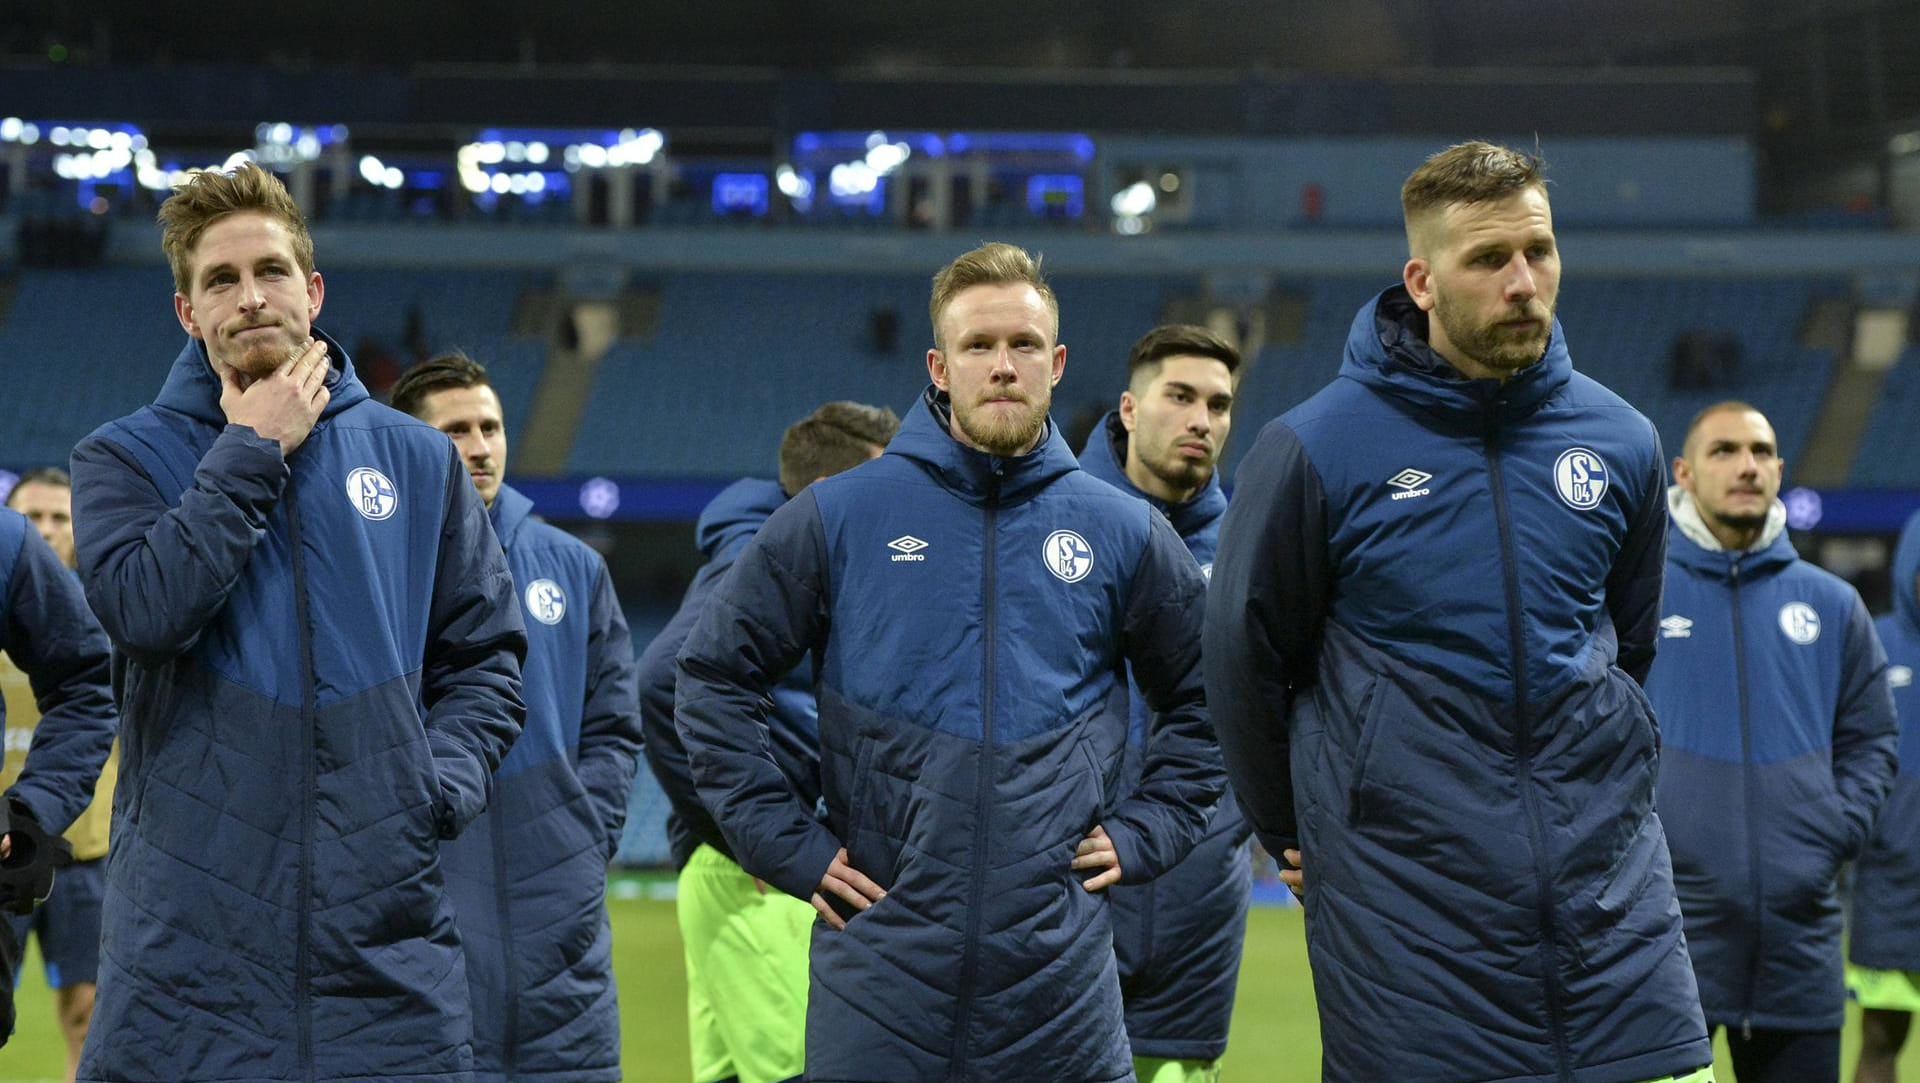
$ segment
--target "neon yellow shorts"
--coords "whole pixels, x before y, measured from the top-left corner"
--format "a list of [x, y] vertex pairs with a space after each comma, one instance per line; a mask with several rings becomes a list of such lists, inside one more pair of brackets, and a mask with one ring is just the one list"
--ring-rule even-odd
[[1886, 970], [1870, 969], [1847, 963], [1845, 970], [1846, 985], [1851, 996], [1865, 1009], [1912, 1012], [1920, 1012], [1920, 971]]
[[698, 846], [678, 878], [677, 914], [685, 953], [693, 1083], [705, 1083], [737, 1076], [739, 1083], [772, 1083], [802, 1075], [805, 1065], [804, 1047], [810, 930], [816, 914], [811, 905], [769, 887], [763, 895], [746, 872], [710, 846]]
[[1135, 1056], [1133, 1060], [1135, 1071], [1136, 1083], [1220, 1083], [1220, 1062], [1216, 1060], [1173, 1060], [1161, 1058]]
[[1671, 1076], [1649, 1081], [1646, 1083], [1716, 1083], [1710, 1066], [1682, 1075]]

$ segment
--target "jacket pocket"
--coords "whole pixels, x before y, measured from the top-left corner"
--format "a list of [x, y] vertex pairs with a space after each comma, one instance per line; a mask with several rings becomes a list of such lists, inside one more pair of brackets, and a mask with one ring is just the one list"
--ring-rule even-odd
[[1572, 914], [1572, 923], [1577, 933], [1574, 946], [1584, 966], [1590, 970], [1605, 963], [1608, 942], [1618, 930], [1633, 924], [1631, 915], [1651, 884], [1659, 877], [1656, 866], [1666, 847], [1665, 837], [1655, 816], [1649, 815], [1593, 886], [1590, 900], [1584, 891], [1578, 898], [1588, 899]]
[[1355, 747], [1348, 791], [1348, 823], [1355, 827], [1364, 822], [1371, 810], [1367, 782], [1368, 769], [1373, 758], [1376, 739], [1384, 723], [1385, 707], [1391, 685], [1390, 679], [1381, 674], [1373, 679], [1362, 716], [1363, 720]]

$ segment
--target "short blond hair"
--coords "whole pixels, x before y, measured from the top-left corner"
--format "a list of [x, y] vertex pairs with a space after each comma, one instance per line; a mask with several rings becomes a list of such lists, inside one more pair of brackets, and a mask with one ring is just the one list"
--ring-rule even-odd
[[1545, 162], [1542, 157], [1483, 141], [1472, 141], [1453, 145], [1429, 157], [1405, 180], [1401, 195], [1404, 222], [1411, 242], [1417, 223], [1425, 220], [1429, 215], [1451, 205], [1475, 204], [1503, 199], [1531, 187], [1545, 192]]
[[189, 294], [193, 269], [191, 265], [192, 253], [206, 230], [217, 220], [238, 212], [258, 212], [283, 224], [292, 238], [295, 259], [304, 278], [314, 271], [313, 242], [301, 211], [279, 179], [269, 171], [249, 161], [231, 171], [205, 170], [194, 173], [187, 183], [174, 187], [174, 194], [161, 205], [157, 217], [162, 229], [162, 243], [179, 293]]
[[930, 309], [935, 348], [944, 348], [941, 338], [941, 323], [944, 313], [954, 298], [967, 289], [983, 285], [1027, 285], [1034, 289], [1048, 308], [1054, 320], [1054, 336], [1058, 337], [1059, 309], [1054, 293], [1044, 279], [1041, 268], [1041, 259], [1014, 245], [1000, 242], [990, 242], [963, 254], [944, 267], [933, 276]]

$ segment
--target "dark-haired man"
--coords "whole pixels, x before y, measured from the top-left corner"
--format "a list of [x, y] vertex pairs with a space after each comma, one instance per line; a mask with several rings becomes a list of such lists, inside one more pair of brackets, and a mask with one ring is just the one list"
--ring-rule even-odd
[[1638, 685], [1653, 660], [1666, 518], [1658, 440], [1649, 422], [1608, 390], [1576, 372], [1554, 316], [1561, 268], [1539, 159], [1501, 147], [1471, 142], [1434, 154], [1407, 179], [1402, 196], [1410, 253], [1401, 281], [1357, 314], [1337, 380], [1263, 430], [1240, 471], [1209, 592], [1205, 650], [1209, 699], [1236, 795], [1267, 848], [1304, 864], [1308, 932], [1328, 1083], [1497, 1079], [1509, 1083], [1620, 1083], [1701, 1075], [1711, 1058], [1653, 796], [1657, 731]]
[[[68, 1053], [68, 1080], [73, 1080], [92, 1013], [97, 975], [109, 823], [118, 758], [110, 753], [95, 784], [93, 800], [65, 832], [73, 863], [60, 872], [60, 889], [29, 916], [15, 919], [14, 931], [22, 948], [30, 932], [38, 936], [46, 981], [54, 991], [55, 1011]], [[68, 570], [74, 567], [71, 478], [63, 468], [47, 467], [26, 471], [6, 497], [7, 506], [22, 514]], [[0, 792], [8, 788], [18, 778], [41, 715], [29, 675], [17, 668], [9, 655], [0, 652], [0, 690], [5, 696], [7, 760], [0, 768]], [[97, 623], [88, 615], [89, 634], [98, 633]]]
[[[890, 409], [841, 400], [827, 403], [785, 430], [779, 451], [779, 481], [748, 477], [727, 487], [702, 511], [695, 535], [708, 560], [689, 586], [678, 611], [642, 654], [639, 664], [646, 755], [672, 807], [668, 827], [673, 860], [679, 871], [676, 905], [686, 964], [692, 1083], [771, 1083], [799, 1078], [804, 1073], [809, 931], [816, 913], [806, 902], [773, 890], [741, 869], [717, 824], [699, 800], [687, 752], [674, 723], [675, 659], [714, 589], [768, 516], [809, 485], [877, 457], [898, 430], [898, 419]], [[770, 746], [790, 785], [806, 805], [817, 806], [820, 794], [817, 711], [811, 661], [803, 661], [773, 687], [768, 715]]]
[[98, 993], [79, 1077], [92, 1080], [384, 1079], [396, 1083], [448, 1083], [471, 1075], [471, 1028], [464, 960], [439, 868], [439, 841], [456, 837], [488, 803], [495, 768], [521, 728], [520, 668], [527, 640], [504, 555], [458, 456], [443, 436], [370, 398], [341, 348], [315, 326], [325, 293], [303, 216], [279, 180], [262, 168], [198, 172], [161, 206], [162, 243], [174, 275], [174, 313], [187, 337], [154, 404], [100, 428], [73, 452], [76, 545], [87, 598], [117, 650], [122, 790], [108, 870]]
[[531, 500], [504, 482], [508, 451], [503, 406], [480, 363], [456, 352], [426, 360], [406, 371], [392, 389], [392, 404], [450, 436], [505, 550], [529, 636], [522, 686], [528, 712], [522, 733], [495, 773], [493, 800], [460, 837], [441, 843], [442, 866], [465, 950], [474, 1021], [474, 1080], [481, 1083], [536, 1079], [551, 1083], [602, 1083], [620, 1078], [620, 1028], [605, 897], [607, 866], [619, 846], [641, 741], [630, 636], [603, 558], [584, 542], [533, 517]]
[[1770, 422], [1746, 402], [1709, 405], [1690, 423], [1667, 495], [1671, 524], [1657, 661], [1646, 686], [1664, 737], [1657, 795], [1707, 1025], [1724, 1028], [1739, 1083], [1838, 1083], [1845, 1003], [1838, 871], [1861, 853], [1894, 777], [1897, 730], [1887, 659], [1864, 604], [1850, 584], [1798, 556], [1786, 534], [1786, 508], [1777, 498], [1785, 465]]
[[[1249, 829], [1235, 802], [1224, 798], [1202, 840], [1182, 863], [1145, 885], [1110, 888], [1115, 946], [1136, 1073], [1139, 1083], [1202, 1083], [1215, 1077], [1228, 1039], [1250, 891]], [[1146, 501], [1168, 518], [1206, 574], [1210, 572], [1227, 500], [1215, 470], [1230, 429], [1240, 353], [1207, 327], [1168, 324], [1150, 331], [1134, 344], [1128, 357], [1128, 385], [1117, 407], [1095, 429], [1079, 458], [1086, 471]], [[1127, 748], [1118, 785], [1122, 794], [1136, 785], [1151, 722], [1144, 698], [1132, 690]]]

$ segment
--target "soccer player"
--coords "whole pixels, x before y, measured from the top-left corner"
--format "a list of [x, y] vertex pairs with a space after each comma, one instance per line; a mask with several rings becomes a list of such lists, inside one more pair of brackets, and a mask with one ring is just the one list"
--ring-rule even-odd
[[[1110, 888], [1115, 944], [1136, 1075], [1142, 1083], [1200, 1083], [1215, 1078], [1228, 1039], [1251, 886], [1250, 831], [1234, 800], [1223, 799], [1200, 843], [1185, 860], [1149, 884]], [[1170, 325], [1154, 328], [1133, 345], [1128, 358], [1128, 383], [1117, 408], [1095, 428], [1079, 458], [1086, 471], [1149, 503], [1168, 518], [1205, 573], [1210, 571], [1227, 500], [1215, 469], [1229, 433], [1240, 354], [1231, 344], [1202, 326]], [[1132, 695], [1129, 737], [1120, 784], [1123, 793], [1136, 783], [1150, 722], [1143, 699]]]
[[1909, 1033], [1913, 1013], [1920, 1010], [1920, 924], [1913, 916], [1920, 913], [1920, 690], [1912, 681], [1920, 662], [1920, 512], [1908, 519], [1898, 540], [1892, 566], [1893, 611], [1876, 621], [1876, 630], [1889, 658], [1888, 682], [1899, 719], [1899, 775], [1854, 869], [1849, 919], [1847, 985], [1862, 1009], [1861, 1046], [1853, 1083], [1897, 1083], [1897, 1060]]
[[[675, 659], [714, 588], [767, 518], [794, 494], [814, 482], [875, 458], [898, 430], [898, 419], [890, 409], [842, 401], [827, 403], [785, 430], [779, 451], [779, 481], [748, 477], [727, 487], [701, 512], [696, 537], [709, 562], [698, 571], [677, 612], [640, 657], [641, 705], [648, 760], [672, 806], [667, 832], [679, 877], [676, 905], [685, 956], [693, 1083], [766, 1083], [799, 1079], [804, 1072], [808, 942], [814, 911], [807, 903], [766, 887], [739, 867], [717, 825], [699, 802], [685, 748], [674, 725]], [[812, 666], [804, 661], [773, 688], [769, 715], [770, 747], [803, 805], [816, 806], [820, 795], [817, 708], [812, 691]]]
[[[808, 1080], [1125, 1079], [1132, 1075], [1106, 902], [1099, 892], [1117, 882], [1141, 883], [1175, 865], [1199, 839], [1222, 787], [1217, 748], [1209, 736], [1199, 670], [1202, 574], [1164, 517], [1082, 471], [1046, 413], [1066, 359], [1052, 294], [1027, 252], [993, 243], [961, 256], [935, 276], [931, 305], [934, 345], [926, 355], [931, 384], [881, 458], [810, 486], [768, 519], [712, 597], [681, 653], [675, 711], [701, 796], [744, 870], [815, 906], [806, 1044]], [[815, 655], [825, 822], [798, 796], [768, 749], [764, 699], [777, 679], [810, 650]], [[1158, 717], [1140, 787], [1115, 806], [1105, 801], [1125, 742], [1122, 663], [1126, 661]]]
[[[93, 800], [65, 832], [73, 863], [59, 872], [59, 890], [29, 916], [15, 920], [14, 933], [22, 949], [31, 930], [39, 936], [47, 984], [54, 990], [56, 1016], [68, 1049], [67, 1078], [73, 1080], [90, 1020], [94, 998], [108, 834], [117, 757], [110, 753], [95, 785]], [[68, 570], [74, 568], [70, 479], [64, 469], [47, 467], [26, 472], [6, 497], [7, 506], [23, 514]], [[0, 791], [14, 783], [40, 717], [28, 677], [0, 653], [0, 688], [6, 692], [6, 747], [14, 754], [0, 770]], [[99, 632], [89, 613], [90, 636]]]
[[1435, 1079], [1590, 1083], [1708, 1077], [1710, 1054], [1653, 797], [1657, 730], [1637, 684], [1653, 660], [1665, 531], [1663, 468], [1652, 425], [1614, 394], [1577, 372], [1554, 316], [1561, 267], [1540, 160], [1500, 146], [1470, 142], [1438, 152], [1409, 176], [1402, 194], [1410, 253], [1402, 278], [1356, 316], [1337, 380], [1265, 428], [1241, 467], [1211, 579], [1205, 645], [1208, 697], [1236, 796], [1268, 850], [1304, 867], [1307, 931], [1329, 1083]]
[[603, 558], [584, 542], [533, 517], [531, 500], [504, 482], [508, 454], [503, 405], [481, 364], [457, 352], [422, 361], [404, 373], [392, 389], [392, 405], [449, 435], [505, 549], [529, 638], [521, 685], [528, 712], [522, 733], [496, 771], [492, 801], [458, 838], [441, 844], [441, 862], [465, 953], [473, 1013], [475, 1083], [536, 1079], [554, 1083], [598, 1083], [620, 1077], [620, 1026], [605, 898], [607, 868], [618, 846], [642, 742], [630, 635]]
[[[68, 828], [93, 797], [95, 784], [113, 742], [115, 718], [110, 690], [108, 644], [70, 571], [23, 514], [0, 508], [0, 648], [28, 680], [39, 719], [28, 749], [7, 748], [0, 765], [9, 777], [0, 798], [0, 938], [0, 1046], [11, 1036], [14, 1020], [13, 989], [26, 922], [14, 920], [47, 895], [56, 869], [70, 857], [66, 844], [49, 837]], [[48, 950], [69, 957], [64, 939]], [[6, 723], [7, 704], [0, 700], [0, 724]], [[84, 879], [76, 894], [86, 893]]]
[[340, 347], [315, 326], [325, 289], [300, 212], [273, 174], [252, 165], [197, 173], [161, 207], [162, 242], [174, 275], [174, 311], [188, 336], [154, 404], [99, 429], [73, 452], [76, 548], [88, 599], [118, 651], [122, 760], [94, 1021], [81, 1057], [81, 1078], [150, 1080], [319, 1079], [451, 1080], [469, 1075], [471, 1021], [463, 956], [439, 868], [439, 841], [456, 837], [486, 806], [495, 769], [520, 730], [525, 632], [505, 556], [456, 451], [443, 435], [370, 399]]
[[1688, 946], [1708, 1027], [1725, 1027], [1735, 1074], [1742, 1083], [1838, 1083], [1845, 998], [1837, 872], [1861, 852], [1893, 778], [1896, 724], [1885, 655], [1863, 602], [1847, 582], [1799, 558], [1786, 534], [1786, 508], [1777, 500], [1784, 464], [1768, 419], [1744, 402], [1709, 405], [1689, 425], [1668, 495], [1670, 529], [1658, 657], [1646, 686], [1663, 738], [1657, 804], [1666, 829]]

